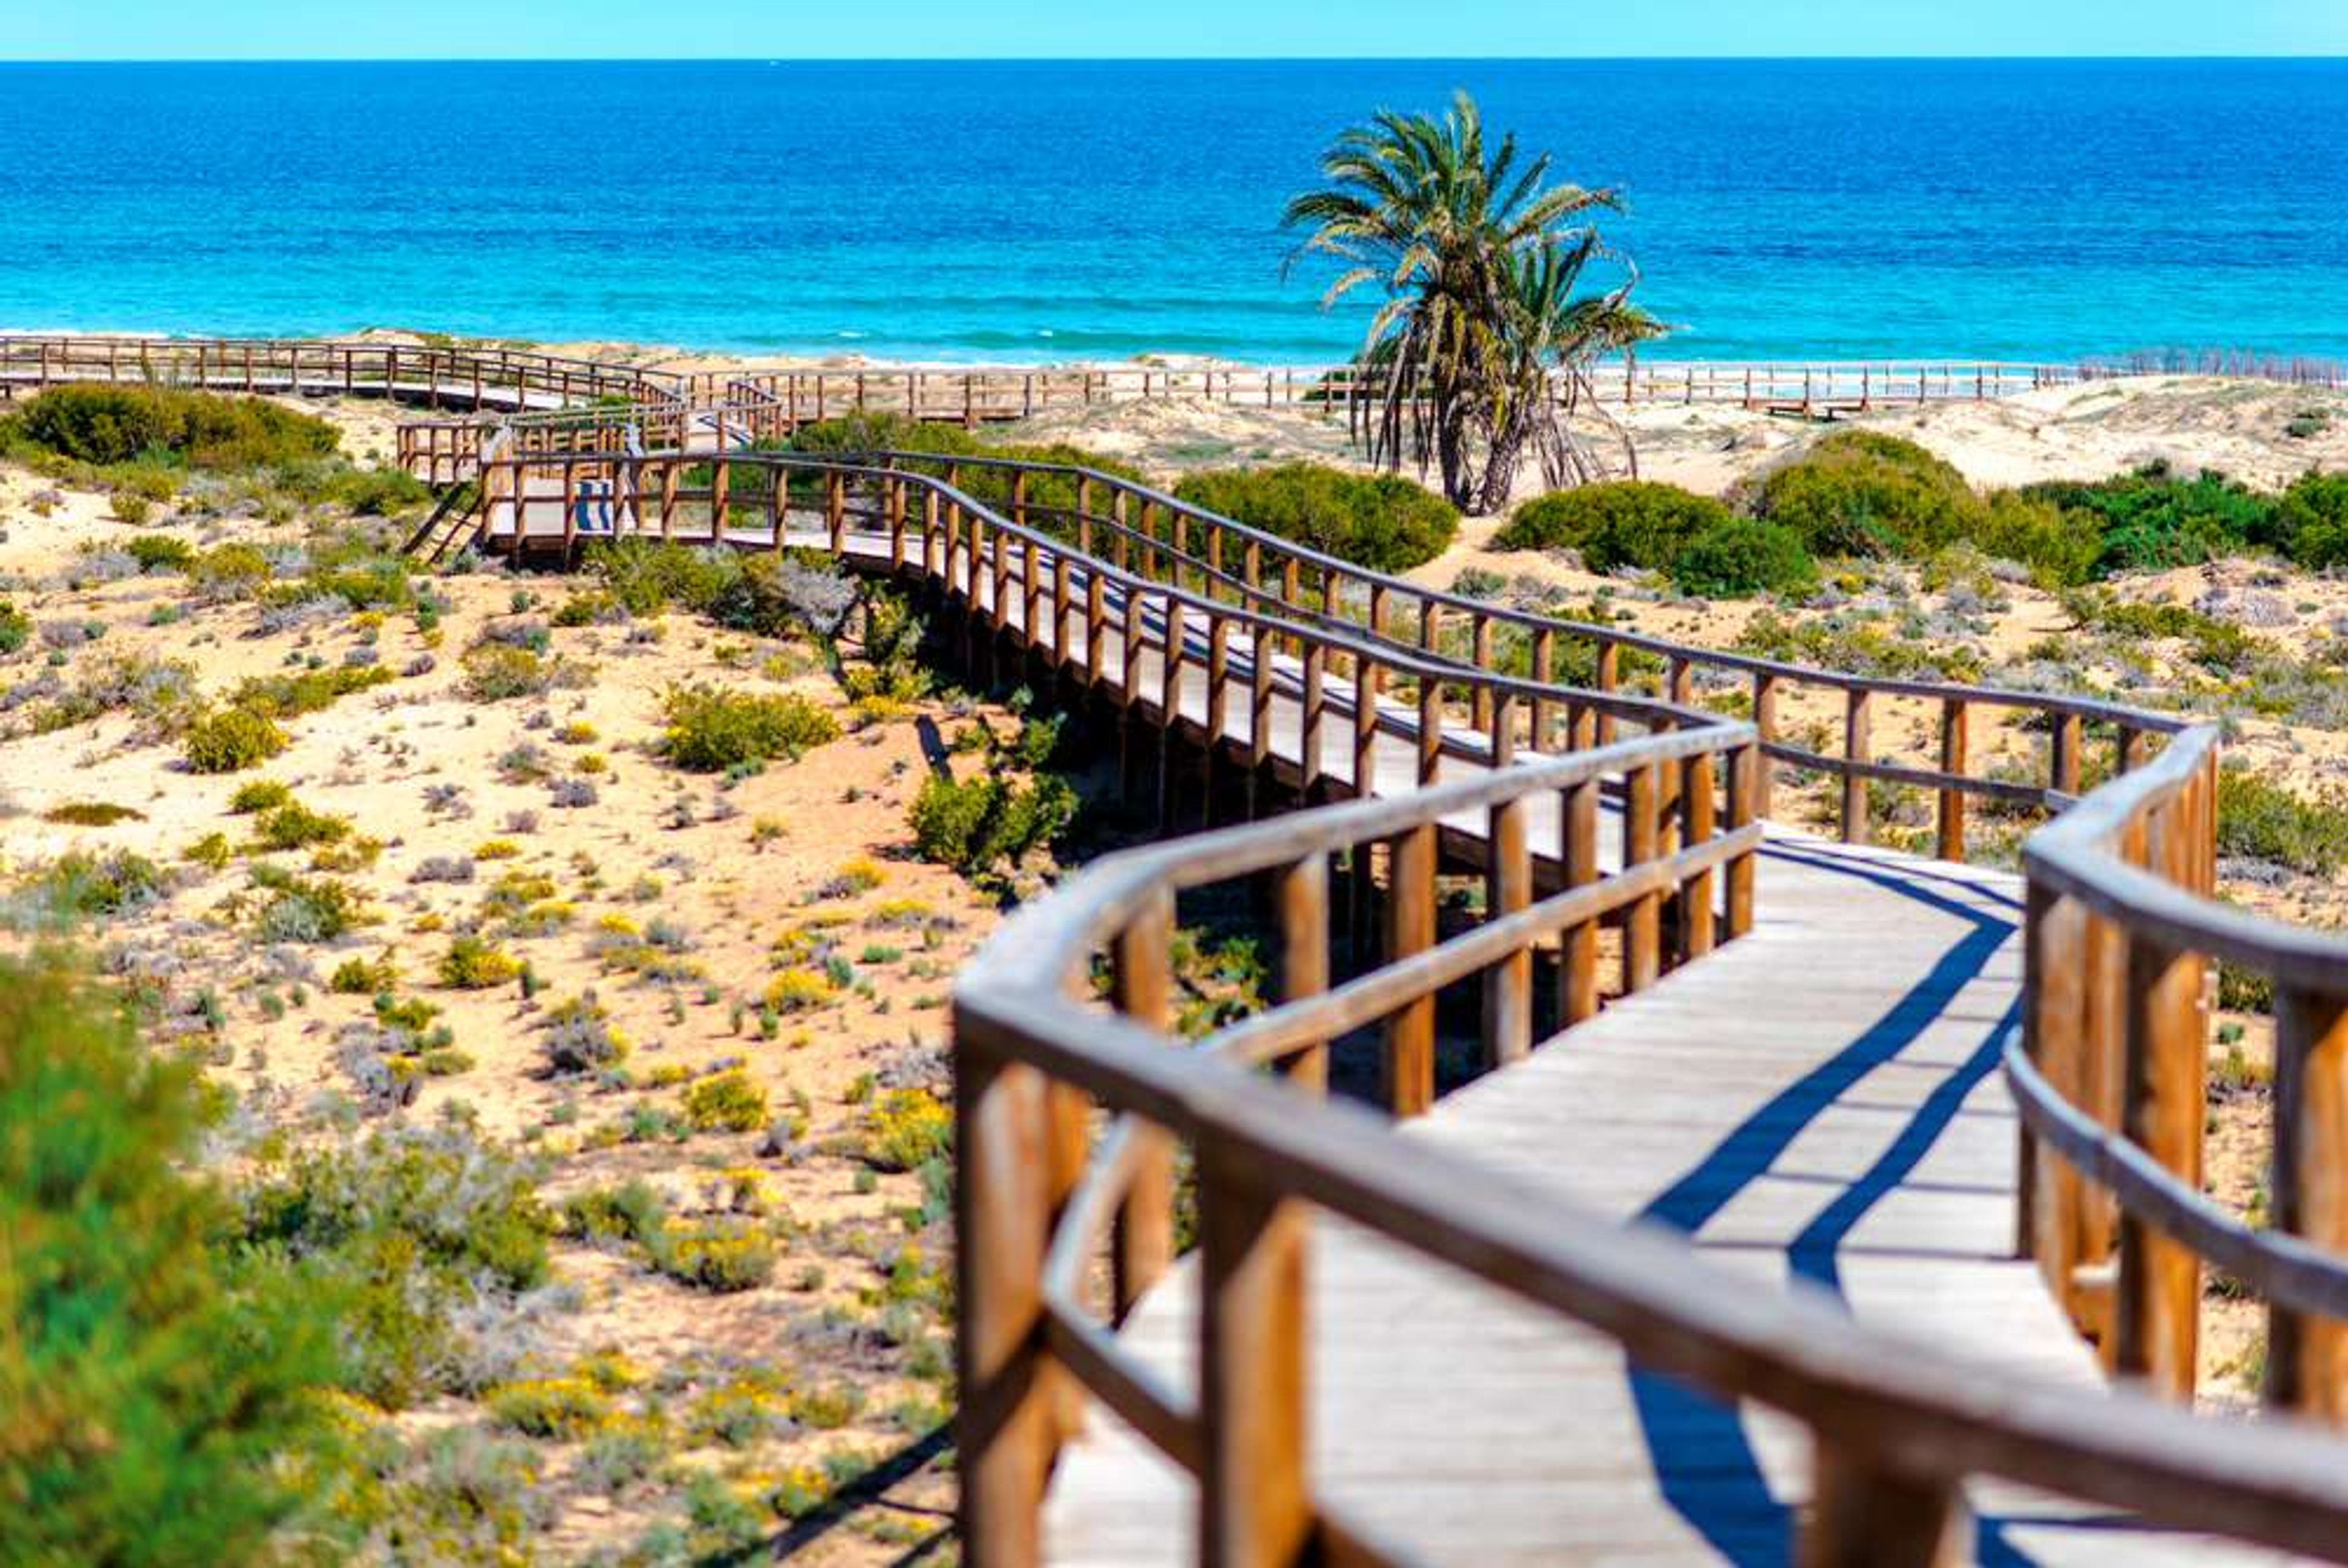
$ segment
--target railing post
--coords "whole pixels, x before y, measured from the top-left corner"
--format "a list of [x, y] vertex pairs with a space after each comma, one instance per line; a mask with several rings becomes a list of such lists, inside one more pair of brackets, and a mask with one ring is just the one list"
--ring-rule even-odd
[[[2132, 935], [2127, 937], [2122, 1132], [2194, 1191], [2201, 1185], [2207, 1066], [2201, 958], [2197, 954]], [[2119, 1218], [2119, 1269], [2116, 1317], [2116, 1369], [2147, 1378], [2157, 1392], [2189, 1402], [2196, 1388], [2200, 1272], [2199, 1255], [2123, 1210]], [[2154, 816], [2147, 846], [2147, 868], [2175, 885], [2185, 882], [2191, 849], [2181, 797]]]
[[844, 553], [846, 524], [845, 502], [846, 475], [835, 468], [827, 475], [827, 523], [830, 552], [836, 557]]
[[[1962, 790], [1945, 786], [1939, 792], [1937, 857], [1944, 861], [1962, 863], [1966, 856], [1965, 795]], [[1967, 705], [1961, 698], [1943, 699], [1941, 726], [1940, 766], [1942, 774], [1962, 775], [1967, 766]]]
[[[1854, 766], [1845, 766], [1841, 776], [1840, 835], [1845, 844], [1864, 845], [1869, 842], [1869, 825], [1868, 815], [1868, 778]], [[1854, 686], [1846, 691], [1844, 756], [1849, 765], [1870, 762], [1870, 692], [1863, 687]]]
[[1281, 1198], [1252, 1164], [1208, 1143], [1200, 1147], [1200, 1423], [1204, 1450], [1200, 1488], [1200, 1561], [1210, 1568], [1260, 1568], [1300, 1561], [1312, 1535], [1313, 1517], [1306, 1456], [1310, 1420], [1307, 1392], [1306, 1210], [1301, 1201]]
[[2081, 722], [2077, 714], [2065, 712], [2056, 714], [2053, 739], [2050, 782], [2053, 788], [2062, 794], [2075, 795], [2078, 793], [2081, 774]]
[[[1532, 1039], [1531, 990], [1533, 958], [1530, 946], [1526, 944], [1486, 970], [1483, 979], [1482, 1038], [1486, 1066], [1496, 1069], [1529, 1055]], [[1532, 897], [1532, 872], [1527, 835], [1527, 806], [1520, 795], [1493, 804], [1488, 815], [1487, 917], [1500, 919], [1529, 907]], [[1493, 695], [1488, 732], [1494, 769], [1506, 769], [1514, 759], [1515, 697], [1504, 690]]]
[[[1619, 684], [1620, 645], [1611, 641], [1599, 644], [1595, 657], [1595, 687], [1601, 693], [1612, 693]], [[1600, 746], [1610, 744], [1615, 737], [1615, 721], [1612, 713], [1601, 708], [1595, 715], [1593, 744]]]
[[[1740, 831], [1761, 820], [1754, 804], [1769, 765], [1757, 741], [1739, 747], [1731, 758], [1727, 827], [1732, 832]], [[1749, 848], [1735, 855], [1728, 864], [1726, 874], [1726, 936], [1732, 940], [1748, 934], [1754, 925], [1758, 852]]]
[[[1568, 889], [1588, 886], [1598, 880], [1599, 828], [1601, 783], [1593, 777], [1568, 786], [1560, 800], [1561, 881]], [[1568, 1027], [1597, 1015], [1600, 995], [1597, 970], [1600, 921], [1589, 918], [1560, 932], [1559, 1011], [1561, 1026]]]
[[[1555, 632], [1553, 628], [1542, 626], [1533, 633], [1530, 656], [1531, 678], [1537, 685], [1546, 687], [1553, 682]], [[1532, 711], [1532, 748], [1537, 752], [1547, 752], [1555, 721], [1555, 703], [1546, 697], [1536, 697]]]
[[[1114, 1300], [1120, 1320], [1165, 1271], [1174, 1257], [1174, 1153], [1171, 1137], [1161, 1129], [1142, 1126], [1138, 1132], [1136, 1173], [1118, 1208], [1113, 1246]], [[1117, 1012], [1154, 1031], [1164, 1032], [1169, 1027], [1174, 907], [1170, 890], [1155, 894], [1116, 937], [1112, 958], [1112, 1001]]]
[[[1643, 895], [1630, 905], [1623, 920], [1622, 989], [1627, 995], [1653, 985], [1660, 974], [1660, 915], [1662, 894], [1658, 892]], [[1657, 858], [1660, 838], [1658, 783], [1655, 764], [1637, 765], [1628, 775], [1624, 824], [1623, 867], [1627, 873]]]
[[[1692, 873], [1681, 885], [1678, 900], [1678, 928], [1674, 939], [1677, 961], [1684, 963], [1711, 952], [1715, 941], [1715, 876], [1709, 868]], [[1682, 839], [1683, 848], [1693, 848], [1711, 841], [1716, 827], [1715, 778], [1713, 754], [1702, 752], [1681, 764], [1682, 815], [1685, 825]]]
[[[1435, 944], [1437, 828], [1429, 823], [1406, 831], [1390, 841], [1385, 953], [1388, 963], [1398, 963], [1428, 950]], [[1399, 1119], [1423, 1114], [1434, 1102], [1436, 997], [1430, 994], [1398, 1008], [1385, 1021], [1383, 1059], [1384, 1098], [1390, 1113]]]
[[1765, 748], [1776, 742], [1776, 677], [1765, 671], [1754, 675], [1752, 698], [1753, 720], [1758, 737], [1757, 766], [1753, 783], [1752, 809], [1755, 820], [1767, 820], [1772, 815], [1773, 768]]
[[[1316, 853], [1289, 866], [1278, 874], [1276, 892], [1279, 946], [1279, 999], [1283, 1004], [1302, 1001], [1326, 992], [1330, 977], [1328, 886], [1329, 864], [1327, 856]], [[1282, 1064], [1290, 1081], [1318, 1093], [1325, 1091], [1327, 1077], [1327, 1042], [1317, 1040], [1297, 1049]]]
[[1873, 1450], [1818, 1437], [1815, 1439], [1811, 1508], [1803, 1527], [1798, 1561], [1802, 1568], [1951, 1568], [1972, 1560], [1970, 1522], [1958, 1486], [1949, 1479], [1917, 1475], [1894, 1467]]
[[958, 1027], [956, 1054], [956, 1276], [960, 1398], [955, 1419], [960, 1482], [960, 1531], [963, 1550], [972, 1563], [1031, 1564], [1040, 1556], [1040, 1506], [1059, 1435], [1056, 1382], [1042, 1346], [1042, 1278], [1051, 1222], [1045, 1078], [1033, 1068], [1000, 1060], [974, 1046]]
[[1302, 697], [1299, 765], [1300, 790], [1307, 801], [1323, 772], [1323, 723], [1325, 713], [1325, 669], [1327, 654], [1326, 646], [1317, 641], [1307, 642], [1303, 649]]
[[1173, 761], [1179, 732], [1186, 638], [1185, 607], [1169, 595], [1162, 611], [1159, 719], [1157, 752], [1156, 806], [1160, 830], [1169, 829], [1175, 817], [1175, 784]]
[[[2334, 1255], [2348, 1252], [2348, 1191], [2341, 1177], [2348, 1163], [2348, 994], [2311, 992], [2285, 985], [2277, 989], [2273, 1138], [2272, 1204], [2275, 1227]], [[2348, 1323], [2269, 1304], [2266, 1397], [2268, 1403], [2338, 1425], [2348, 1419]]]

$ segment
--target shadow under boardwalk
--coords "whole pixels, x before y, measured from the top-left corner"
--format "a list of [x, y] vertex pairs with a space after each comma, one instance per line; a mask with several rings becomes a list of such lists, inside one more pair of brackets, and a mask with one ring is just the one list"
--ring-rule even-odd
[[[2096, 1397], [2096, 1360], [2013, 1251], [2016, 1125], [1994, 1055], [2018, 1006], [2020, 884], [2008, 875], [1782, 836], [1764, 858], [1755, 932], [1443, 1102], [1408, 1132], [1495, 1170], [1529, 1195], [1684, 1233], [1733, 1288], [1776, 1289], [1796, 1276], [1828, 1288], [1870, 1327]], [[1628, 1364], [1612, 1342], [1354, 1226], [1317, 1217], [1311, 1262], [1313, 1461], [1318, 1489], [1352, 1528], [1416, 1560], [1450, 1563], [1790, 1562], [1810, 1460], [1801, 1430], [1766, 1411], [1726, 1407]], [[1047, 1512], [1047, 1553], [1054, 1563], [1120, 1565], [1190, 1560], [1192, 1491], [1137, 1438], [1097, 1410], [1056, 1474]], [[2271, 1556], [2164, 1534], [2013, 1486], [1976, 1486], [1977, 1554], [1985, 1563], [2257, 1562]], [[1128, 1343], [1187, 1383], [1192, 1376], [1193, 1279], [1184, 1268], [1151, 1297], [1125, 1331]]]

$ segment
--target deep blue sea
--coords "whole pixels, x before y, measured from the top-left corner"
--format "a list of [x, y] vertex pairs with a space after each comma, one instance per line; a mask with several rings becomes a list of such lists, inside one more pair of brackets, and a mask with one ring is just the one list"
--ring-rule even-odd
[[1357, 341], [1368, 307], [1322, 311], [1320, 267], [1283, 279], [1280, 210], [1333, 133], [1376, 107], [1437, 108], [1459, 86], [1580, 182], [1621, 186], [1631, 205], [1612, 236], [1638, 261], [1647, 306], [1684, 328], [1667, 352], [1688, 356], [2075, 356], [2153, 347], [2214, 346], [2348, 355], [2348, 62], [713, 63], [0, 66], [0, 326], [290, 334], [389, 324], [552, 340], [604, 336], [744, 350], [836, 350], [953, 360], [1114, 358], [1153, 349], [1298, 364], [1340, 357]]

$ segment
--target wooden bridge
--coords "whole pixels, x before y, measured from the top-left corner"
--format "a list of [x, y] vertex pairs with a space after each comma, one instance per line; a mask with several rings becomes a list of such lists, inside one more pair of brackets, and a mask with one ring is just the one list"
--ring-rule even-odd
[[[2155, 1563], [2348, 1558], [2348, 943], [2267, 923], [2213, 901], [2216, 729], [2086, 699], [1855, 678], [1521, 613], [1365, 572], [1106, 475], [1048, 466], [883, 452], [845, 460], [741, 452], [727, 443], [804, 414], [782, 398], [684, 394], [675, 451], [499, 424], [462, 457], [467, 537], [484, 548], [563, 559], [600, 536], [824, 551], [924, 593], [961, 627], [975, 670], [1048, 687], [1108, 718], [1131, 793], [1195, 834], [1103, 860], [1016, 913], [963, 975], [955, 996], [963, 1551], [972, 1563]], [[2204, 1050], [2214, 960], [2272, 979], [2278, 1025], [2272, 1231], [2250, 1231], [2201, 1194]], [[1258, 908], [1278, 940], [1274, 998], [1198, 1040], [1174, 1035], [1174, 933], [1205, 909]], [[2210, 1267], [2269, 1304], [2267, 1409], [2252, 1421], [2192, 1409], [2199, 1299]], [[1869, 785], [1931, 793], [1938, 860], [1869, 847]], [[2044, 815], [2015, 876], [1965, 864], [1969, 809]], [[1825, 779], [1838, 812], [1833, 842], [1776, 820], [1799, 779]], [[2044, 737], [2041, 774], [2013, 775], [2014, 733]], [[1838, 720], [1838, 748], [1783, 715], [1824, 707]], [[2090, 748], [2108, 748], [2110, 782], [2082, 789]]]
[[[984, 1562], [2165, 1562], [2348, 1555], [2348, 1447], [2285, 1412], [2332, 1420], [2348, 1391], [2335, 1319], [2348, 1308], [2339, 1174], [2348, 1132], [2348, 963], [2337, 941], [2262, 926], [2210, 901], [2217, 736], [2166, 714], [1996, 689], [1865, 680], [1524, 615], [1365, 572], [1102, 473], [901, 452], [856, 459], [695, 453], [493, 458], [480, 471], [489, 543], [558, 558], [588, 539], [575, 497], [590, 483], [611, 533], [753, 549], [819, 548], [932, 592], [966, 625], [976, 666], [1063, 687], [1115, 717], [1132, 787], [1167, 819], [1311, 806], [1107, 861], [1013, 918], [958, 989], [965, 1524]], [[2277, 1235], [2253, 1235], [2199, 1192], [2209, 958], [2272, 974], [2282, 990]], [[1282, 952], [1276, 1006], [1171, 1050], [1171, 936], [1187, 903], [1266, 897]], [[2272, 1419], [2253, 1424], [2191, 1414], [2202, 1258], [2270, 1298]], [[1869, 780], [1932, 791], [1942, 863], [1867, 848]], [[2015, 876], [1962, 865], [1969, 803], [2060, 813]], [[1831, 844], [1768, 823], [1776, 765], [1831, 775], [1843, 831]], [[1976, 714], [2048, 736], [2044, 777], [2027, 784], [1968, 765]], [[1781, 702], [1823, 692], [1840, 707], [1839, 753], [1797, 745], [1776, 720]], [[1332, 1079], [1367, 1084], [1391, 1122], [1321, 1095]], [[1932, 736], [1929, 761], [1876, 745], [1877, 724]], [[2108, 745], [2115, 782], [2081, 798], [2087, 746]], [[1086, 978], [1105, 952], [1115, 980], [1095, 999]]]

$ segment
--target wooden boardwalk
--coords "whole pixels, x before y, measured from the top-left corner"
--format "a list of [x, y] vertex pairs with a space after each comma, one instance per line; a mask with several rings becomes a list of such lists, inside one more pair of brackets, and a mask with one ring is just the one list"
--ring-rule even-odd
[[[2001, 1054], [2024, 1019], [2023, 880], [2017, 876], [1771, 831], [1755, 878], [1752, 926], [1663, 977], [1629, 996], [1395, 1128], [1395, 1136], [1445, 1153], [1462, 1183], [1488, 1173], [1513, 1204], [1673, 1233], [1707, 1266], [1706, 1289], [1821, 1301], [1923, 1365], [1978, 1368], [1982, 1388], [2060, 1391], [2122, 1432], [2147, 1419], [2143, 1400], [2111, 1397], [2097, 1356], [2017, 1244], [2022, 1134]], [[1265, 1497], [1310, 1496], [1314, 1514], [1374, 1562], [1462, 1563], [1792, 1562], [1817, 1498], [1820, 1426], [1716, 1400], [1629, 1362], [1618, 1338], [1528, 1298], [1464, 1252], [1461, 1273], [1394, 1234], [1312, 1208], [1292, 1233], [1305, 1283], [1289, 1305], [1251, 1295], [1257, 1314], [1303, 1326], [1302, 1415], [1277, 1438], [1304, 1468]], [[1035, 584], [1024, 580], [1019, 545], [987, 556], [841, 522], [836, 484], [830, 519], [794, 510], [785, 529], [736, 526], [682, 542], [829, 548], [856, 565], [918, 579], [962, 610], [974, 640], [1090, 685], [1132, 731], [1175, 732], [1198, 751], [1263, 769], [1292, 796], [1406, 798], [1508, 765], [1512, 724], [1456, 723], [1437, 655], [1416, 664], [1416, 702], [1382, 695], [1361, 724], [1340, 637], [1193, 600], [1169, 684], [1169, 594], [1053, 543]], [[1156, 1277], [1105, 1348], [1066, 1339], [1065, 1307], [1046, 1303], [1056, 1353], [1097, 1393], [1153, 1430], [1147, 1440], [1097, 1401], [1062, 1435], [1040, 1516], [1043, 1560], [1099, 1565], [1221, 1560], [1200, 1537], [1200, 1489], [1181, 1466], [1192, 1419], [1130, 1378], [1207, 1399], [1200, 1347], [1214, 1338], [1199, 1296], [1212, 1248]], [[2002, 1481], [1951, 1460], [1968, 1512], [1957, 1553], [1991, 1563], [2271, 1563], [2277, 1553], [2178, 1532]], [[1590, 888], [1564, 876], [1562, 796], [1545, 788], [1514, 798], [1525, 841], [1486, 845], [1497, 817], [1446, 801], [1416, 819], [1455, 870], [1529, 855], [1536, 889]], [[566, 551], [578, 543], [563, 481], [527, 468], [481, 518], [487, 543]], [[1601, 880], [1637, 887], [1656, 849], [1628, 855], [1617, 800], [1600, 815], [1594, 854]], [[2164, 1494], [2039, 1471], [2011, 1472], [2201, 1522]], [[1832, 1511], [1849, 1563], [1879, 1560], [1871, 1514], [1850, 1515], [1846, 1490]], [[1704, 812], [1690, 840], [1712, 835], [1710, 786], [1662, 784], [1651, 768], [1629, 798], [1652, 813], [1658, 787], [1685, 787]], [[1226, 1423], [1285, 1402], [1225, 1380], [1218, 1389]], [[994, 1153], [979, 1158], [994, 1204], [1025, 1201]], [[2227, 1526], [2341, 1557], [2317, 1536], [2240, 1521]], [[988, 1525], [972, 1550], [1025, 1562], [1032, 1550]], [[1772, 1398], [1762, 1365], [1751, 1379], [1707, 1374], [1756, 1398]], [[1648, 722], [1704, 729], [1708, 718], [1652, 707]], [[1939, 1564], [1912, 1537], [1881, 1556]], [[2188, 880], [2192, 837], [2166, 839]], [[972, 1479], [1017, 1508], [1011, 1481]], [[1418, 733], [1427, 712], [1445, 725], [1432, 748]], [[1431, 874], [1408, 896], [1433, 912]], [[1405, 897], [1389, 861], [1388, 912]]]
[[[1995, 1053], [2019, 1007], [2018, 878], [1774, 835], [1758, 876], [1758, 918], [1752, 933], [1456, 1094], [1405, 1130], [1561, 1202], [1686, 1234], [1707, 1260], [1770, 1291], [1798, 1276], [1834, 1292], [1867, 1325], [2096, 1397], [2101, 1371], [2014, 1245], [2016, 1125]], [[1629, 1365], [1614, 1342], [1325, 1215], [1314, 1218], [1309, 1255], [1311, 1460], [1316, 1490], [1381, 1549], [1405, 1560], [1451, 1564], [1787, 1563], [1808, 1487], [1809, 1445], [1788, 1422], [1728, 1409]], [[1097, 1409], [1055, 1475], [1045, 1516], [1048, 1560], [1095, 1568], [1195, 1560], [1194, 1489], [1128, 1430]], [[1977, 1555], [1983, 1563], [2272, 1562], [2271, 1555], [2147, 1532], [2012, 1486], [1976, 1486]], [[1171, 1275], [1121, 1331], [1120, 1339], [1182, 1387], [1194, 1378], [1196, 1279], [1187, 1265]]]
[[[2022, 882], [2015, 876], [1771, 831], [1751, 933], [1605, 1010], [1521, 1063], [1478, 1080], [1404, 1129], [1561, 1203], [1684, 1234], [1708, 1260], [1768, 1291], [1796, 1277], [1835, 1293], [1859, 1320], [1931, 1348], [2097, 1396], [2100, 1366], [2015, 1246], [2018, 1128], [1996, 1057], [2020, 1014]], [[1614, 1343], [1360, 1228], [1320, 1216], [1310, 1247], [1312, 1443], [1316, 1489], [1394, 1557], [1445, 1563], [1787, 1562], [1808, 1487], [1809, 1444], [1791, 1423], [1726, 1408], [1628, 1365]], [[1092, 1568], [1195, 1560], [1195, 1494], [1189, 1483], [1134, 1433], [1097, 1409], [1056, 1473], [1045, 1519], [1048, 1560]], [[1973, 1489], [1981, 1562], [2083, 1563], [2269, 1562], [2273, 1554], [2152, 1532], [2009, 1485]], [[1186, 1265], [1148, 1296], [1119, 1338], [1181, 1387], [1195, 1379], [1195, 1279]], [[1404, 796], [1420, 788], [1415, 710], [1381, 702], [1369, 794]], [[1302, 668], [1283, 653], [1273, 658], [1267, 752], [1291, 786], [1303, 784]], [[1353, 794], [1353, 690], [1328, 682], [1318, 777], [1338, 794]], [[1187, 732], [1207, 737], [1207, 647], [1192, 630], [1176, 709]], [[1130, 711], [1160, 723], [1163, 618], [1151, 610]], [[1555, 801], [1527, 802], [1537, 879], [1554, 881]], [[1127, 680], [1121, 596], [1112, 592], [1100, 670], [1113, 693]], [[1440, 779], [1469, 777], [1487, 765], [1480, 735], [1447, 733]], [[1477, 863], [1486, 822], [1474, 813], [1444, 823], [1446, 859]], [[1251, 749], [1249, 704], [1231, 703], [1217, 738], [1235, 756]], [[946, 588], [994, 617], [989, 575], [956, 572]], [[1014, 565], [1000, 613], [1007, 632], [1023, 635], [1026, 596]], [[850, 532], [845, 553], [871, 566], [886, 559], [886, 537]], [[1609, 869], [1621, 864], [1619, 815], [1607, 811], [1599, 841]], [[1254, 645], [1236, 637], [1228, 651], [1235, 687], [1251, 675]], [[1071, 652], [1084, 657], [1079, 570], [1069, 606]], [[784, 542], [819, 548], [828, 536], [809, 528]]]

